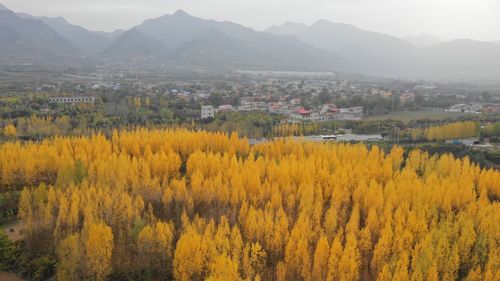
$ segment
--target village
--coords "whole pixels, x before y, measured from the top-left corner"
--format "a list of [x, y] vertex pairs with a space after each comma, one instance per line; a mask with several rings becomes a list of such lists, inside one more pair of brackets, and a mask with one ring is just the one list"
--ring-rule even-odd
[[290, 123], [299, 122], [321, 122], [337, 120], [349, 120], [353, 121], [362, 119], [363, 113], [363, 107], [338, 108], [333, 104], [326, 104], [313, 109], [306, 109], [300, 106], [300, 102], [293, 101], [289, 103], [280, 102], [276, 103], [256, 102], [242, 102], [242, 104], [234, 107], [230, 104], [222, 105], [216, 108], [211, 105], [206, 105], [201, 107], [201, 119], [205, 119], [214, 118], [215, 113], [224, 112], [246, 112], [255, 111], [268, 112], [272, 114], [278, 114], [285, 115]]

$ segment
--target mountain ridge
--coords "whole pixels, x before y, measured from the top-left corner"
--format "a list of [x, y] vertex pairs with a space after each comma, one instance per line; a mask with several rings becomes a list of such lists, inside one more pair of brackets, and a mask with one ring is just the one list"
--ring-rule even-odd
[[163, 43], [147, 35], [136, 29], [131, 29], [124, 32], [113, 40], [113, 41], [102, 53], [105, 57], [119, 59], [126, 59], [139, 58], [137, 57], [148, 59], [162, 58], [166, 56], [164, 51], [165, 47]]
[[48, 25], [62, 36], [69, 40], [70, 42], [82, 51], [85, 55], [96, 56], [100, 54], [110, 43], [109, 39], [97, 33], [88, 30], [78, 25], [73, 24], [69, 22], [63, 17], [36, 17]]
[[9, 10], [4, 9], [0, 11], [0, 57], [4, 59], [19, 60], [33, 59], [38, 60], [45, 60], [53, 58], [63, 58], [78, 57], [80, 54], [79, 50], [68, 40], [61, 36], [48, 25], [39, 20], [30, 18], [24, 18]]
[[[185, 47], [192, 51], [192, 56], [198, 56], [201, 51], [200, 45], [204, 45], [212, 51], [212, 55], [218, 53], [221, 60], [228, 59], [227, 64], [233, 66], [235, 61], [241, 61], [240, 67], [256, 67], [255, 61], [251, 61], [247, 58], [252, 57], [256, 60], [262, 62], [261, 69], [269, 68], [282, 69], [290, 68], [295, 69], [305, 68], [313, 70], [315, 65], [319, 68], [332, 70], [346, 65], [343, 59], [332, 53], [318, 49], [295, 38], [275, 35], [257, 31], [232, 22], [223, 22], [212, 20], [208, 20], [193, 16], [182, 10], [178, 10], [175, 14], [161, 16], [153, 19], [148, 19], [134, 28], [164, 43], [171, 54], [170, 58], [175, 62], [181, 58], [185, 61], [188, 55], [186, 50], [180, 50]], [[202, 42], [198, 38], [207, 38], [206, 33], [213, 33], [229, 43], [232, 49], [224, 54], [223, 46], [215, 44], [217, 42]], [[224, 65], [224, 61], [216, 62], [212, 60], [192, 60], [190, 61], [207, 62], [208, 66], [217, 65]], [[236, 60], [235, 56], [237, 45], [241, 51], [241, 57]], [[202, 52], [208, 52], [208, 49]]]
[[497, 79], [500, 68], [500, 43], [459, 39], [445, 42], [428, 42], [422, 46], [394, 36], [362, 29], [350, 24], [337, 23], [322, 19], [310, 25], [288, 22], [278, 26], [273, 26], [262, 32], [231, 22], [205, 19], [190, 15], [184, 10], [154, 18], [148, 19], [128, 30], [117, 30], [111, 33], [90, 31], [61, 17], [36, 17], [21, 13], [16, 14], [0, 3], [0, 59], [16, 61], [30, 59], [49, 59], [91, 57], [97, 59], [113, 59], [123, 63], [145, 60], [149, 63], [169, 64], [173, 66], [178, 64], [196, 67], [209, 67], [266, 70], [327, 71], [342, 71], [384, 77], [463, 79]]
[[[440, 77], [444, 79], [458, 78], [463, 79], [466, 72], [470, 79], [498, 79], [498, 71], [500, 71], [500, 47], [494, 44], [472, 40], [454, 40], [424, 47], [418, 47], [400, 38], [381, 33], [363, 30], [349, 24], [335, 23], [325, 20], [320, 20], [304, 29], [290, 31], [289, 26], [281, 28], [275, 27], [271, 30], [284, 35], [284, 30], [303, 41], [310, 43], [314, 46], [335, 52], [342, 56], [354, 65], [355, 71], [360, 73], [380, 76], [397, 77], [404, 76], [418, 78], [425, 78]], [[469, 42], [469, 48], [463, 46], [464, 42]], [[470, 60], [473, 56], [477, 61]]]

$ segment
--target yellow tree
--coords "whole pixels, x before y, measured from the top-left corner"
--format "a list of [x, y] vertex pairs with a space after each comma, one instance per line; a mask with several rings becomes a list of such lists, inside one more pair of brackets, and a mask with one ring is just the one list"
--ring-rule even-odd
[[402, 253], [404, 254], [401, 254], [397, 263], [396, 266], [393, 277], [393, 280], [398, 281], [400, 281], [409, 280], [408, 267], [409, 259], [408, 261], [408, 256], [406, 253]]
[[265, 269], [267, 256], [265, 251], [262, 248], [258, 242], [250, 244], [252, 245], [247, 244], [244, 249], [243, 254], [244, 252], [243, 263], [243, 268], [246, 278], [254, 279], [258, 275], [263, 273]]
[[58, 281], [78, 281], [82, 279], [81, 270], [81, 261], [82, 257], [81, 255], [80, 238], [78, 234], [74, 234], [62, 240], [58, 248], [57, 253], [58, 261], [57, 266], [56, 277]]
[[348, 236], [344, 250], [340, 262], [339, 268], [341, 275], [341, 280], [358, 280], [359, 278], [360, 255], [355, 236], [350, 237]]
[[86, 267], [89, 278], [93, 280], [100, 281], [107, 280], [107, 276], [111, 273], [112, 269], [111, 260], [113, 248], [113, 235], [110, 227], [103, 223], [95, 223], [90, 225], [88, 231], [85, 243], [86, 263]]
[[24, 188], [20, 195], [19, 206], [18, 217], [25, 223], [28, 235], [28, 236], [32, 234], [34, 230], [34, 221], [33, 223], [34, 218], [33, 215], [32, 196], [29, 188]]
[[206, 258], [202, 253], [202, 236], [194, 229], [189, 225], [188, 228], [181, 236], [176, 245], [173, 264], [174, 270], [174, 276], [176, 280], [185, 281], [203, 279], [204, 272], [206, 265]]
[[9, 137], [15, 137], [17, 134], [17, 130], [15, 126], [11, 124], [8, 124], [8, 125], [4, 127], [3, 132], [4, 136]]
[[379, 281], [392, 281], [392, 275], [390, 271], [389, 266], [388, 264], [385, 264], [382, 269], [378, 275], [376, 280]]
[[339, 237], [335, 238], [332, 244], [330, 251], [330, 255], [328, 261], [328, 269], [327, 276], [326, 280], [330, 281], [339, 280], [340, 278], [340, 262], [343, 252], [343, 248], [338, 238]]
[[321, 235], [321, 236], [317, 243], [315, 253], [314, 251], [313, 271], [312, 276], [313, 274], [313, 280], [326, 280], [328, 268], [328, 263], [330, 248], [328, 241], [325, 235]]
[[210, 268], [210, 274], [206, 280], [207, 281], [226, 281], [230, 280], [233, 281], [237, 281], [242, 280], [238, 272], [238, 265], [231, 258], [224, 254], [217, 257], [213, 263]]
[[161, 273], [169, 272], [172, 260], [172, 244], [174, 236], [173, 229], [173, 224], [169, 224], [162, 222], [158, 222], [152, 226], [146, 226], [139, 234], [137, 243], [142, 262], [145, 265], [151, 265], [154, 270]]
[[379, 272], [382, 268], [384, 264], [388, 262], [388, 259], [391, 252], [392, 248], [393, 233], [390, 224], [387, 224], [383, 230], [379, 239], [375, 247], [373, 255], [371, 262], [371, 268], [372, 275], [377, 276]]

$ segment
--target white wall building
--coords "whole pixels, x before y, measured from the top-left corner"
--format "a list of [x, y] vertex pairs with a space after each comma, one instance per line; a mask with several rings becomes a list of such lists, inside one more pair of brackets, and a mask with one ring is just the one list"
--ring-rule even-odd
[[86, 103], [94, 103], [95, 101], [95, 97], [88, 96], [81, 96], [79, 97], [53, 97], [49, 98], [49, 103], [63, 103], [67, 104]]

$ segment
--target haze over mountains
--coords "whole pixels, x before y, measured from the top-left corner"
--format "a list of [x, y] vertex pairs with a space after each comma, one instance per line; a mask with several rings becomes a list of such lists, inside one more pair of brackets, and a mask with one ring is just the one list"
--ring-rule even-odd
[[69, 41], [40, 20], [21, 17], [2, 6], [0, 8], [0, 59], [30, 59], [53, 58], [63, 58], [72, 57], [78, 54], [79, 50]]
[[408, 42], [418, 47], [428, 47], [442, 42], [443, 40], [440, 39], [428, 34], [423, 33], [423, 34], [418, 35], [414, 36], [406, 36], [401, 39], [403, 39]]
[[226, 69], [323, 71], [341, 71], [380, 76], [455, 80], [471, 79], [500, 80], [500, 44], [465, 40], [442, 42], [428, 35], [424, 35], [403, 39], [381, 33], [363, 30], [351, 25], [320, 20], [310, 26], [288, 22], [280, 26], [274, 26], [262, 33], [235, 23], [201, 19], [190, 15], [181, 10], [173, 14], [147, 20], [127, 31], [116, 31], [112, 33], [90, 31], [82, 27], [70, 23], [63, 18], [35, 17], [25, 14], [15, 14], [0, 4], [0, 61], [15, 63], [42, 60], [55, 61], [70, 58], [81, 60], [86, 58], [123, 63], [142, 63], [189, 67], [206, 67]]
[[421, 77], [439, 79], [464, 79], [471, 78], [498, 79], [500, 68], [500, 48], [495, 44], [470, 40], [455, 40], [448, 42], [442, 42], [424, 47], [419, 47], [402, 39], [385, 34], [358, 29], [354, 26], [340, 23], [335, 23], [324, 20], [320, 20], [311, 26], [289, 23], [279, 26], [272, 27], [266, 31], [276, 34], [285, 35], [292, 35], [315, 46], [338, 54], [349, 61], [354, 71], [372, 75]]

